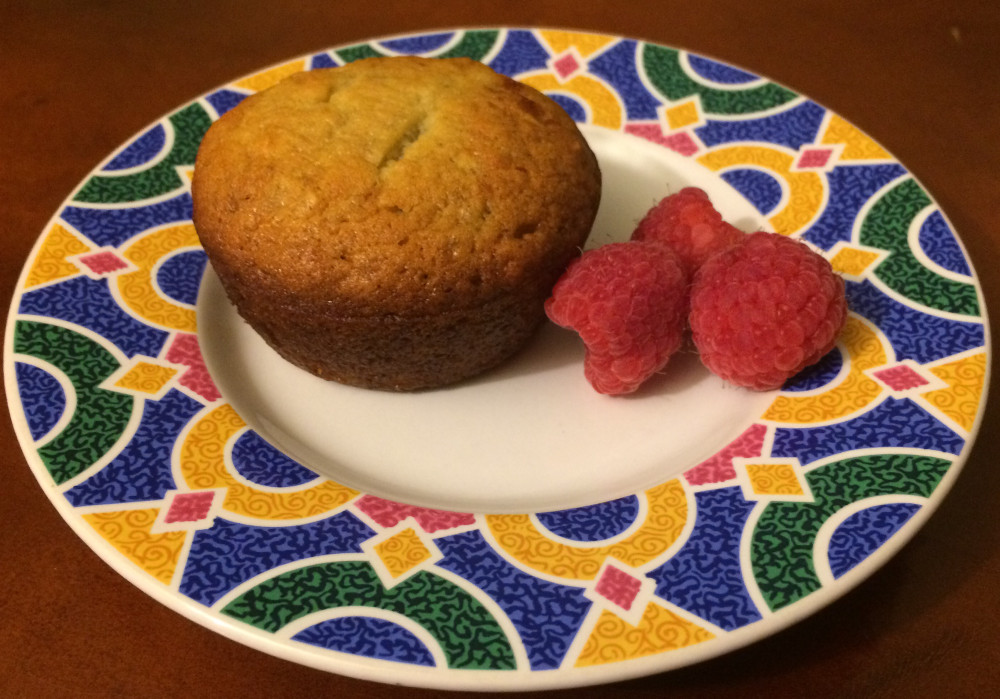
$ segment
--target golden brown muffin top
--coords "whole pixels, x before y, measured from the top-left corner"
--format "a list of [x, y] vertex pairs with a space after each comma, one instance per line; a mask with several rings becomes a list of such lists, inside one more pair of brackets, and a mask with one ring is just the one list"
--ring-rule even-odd
[[369, 58], [340, 67], [299, 73], [245, 100], [210, 127], [198, 152], [193, 187], [196, 226], [209, 255], [246, 275], [245, 281], [316, 298], [336, 299], [345, 314], [428, 313], [457, 304], [472, 305], [525, 282], [530, 276], [583, 243], [599, 203], [600, 175], [594, 156], [570, 117], [551, 99], [470, 59]]

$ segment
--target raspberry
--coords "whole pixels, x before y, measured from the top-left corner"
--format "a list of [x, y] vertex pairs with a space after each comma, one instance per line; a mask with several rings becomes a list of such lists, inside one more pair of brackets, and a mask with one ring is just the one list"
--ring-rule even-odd
[[745, 236], [741, 243], [714, 256], [699, 269], [692, 284], [690, 323], [695, 344], [706, 367], [730, 383], [757, 390], [776, 389], [802, 369], [816, 362], [832, 349], [846, 318], [846, 302], [843, 280], [833, 272], [829, 262], [803, 243], [774, 233], [757, 232]]
[[648, 378], [665, 367], [670, 358], [680, 347], [686, 326], [688, 283], [687, 276], [676, 255], [665, 246], [635, 242], [621, 242], [607, 244], [586, 252], [569, 265], [545, 305], [546, 314], [556, 324], [575, 330], [580, 336], [585, 346], [584, 374], [595, 390], [604, 394], [619, 395], [633, 392]]
[[706, 192], [696, 187], [687, 187], [664, 198], [651, 209], [639, 223], [632, 235], [632, 240], [661, 242], [672, 248], [692, 275], [709, 257], [739, 242], [744, 233], [724, 220], [712, 204]]

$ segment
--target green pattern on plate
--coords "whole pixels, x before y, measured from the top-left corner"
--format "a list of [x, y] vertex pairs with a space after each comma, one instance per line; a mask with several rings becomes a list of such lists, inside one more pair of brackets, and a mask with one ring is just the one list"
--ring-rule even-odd
[[754, 531], [751, 546], [751, 558], [754, 574], [764, 599], [772, 610], [784, 607], [823, 587], [813, 565], [814, 543], [821, 526], [834, 514], [846, 506], [864, 499], [884, 495], [899, 495], [929, 497], [951, 465], [950, 461], [934, 457], [908, 454], [879, 454], [852, 458], [828, 464], [805, 475], [815, 500], [811, 502], [771, 502], [764, 510]]
[[213, 120], [199, 103], [193, 103], [168, 117], [174, 133], [173, 144], [168, 154], [156, 164], [137, 172], [118, 175], [98, 174], [91, 177], [74, 197], [77, 202], [106, 204], [138, 201], [163, 195], [182, 187], [184, 183], [176, 167], [193, 166], [201, 139]]
[[467, 31], [456, 45], [439, 56], [443, 58], [465, 57], [475, 60], [483, 60], [496, 43], [499, 32], [494, 30], [482, 31]]
[[20, 320], [16, 325], [14, 347], [15, 353], [31, 356], [50, 363], [66, 375], [72, 383], [76, 398], [73, 415], [57, 436], [37, 450], [39, 455], [56, 484], [61, 484], [83, 472], [111, 450], [124, 432], [131, 416], [134, 402], [130, 395], [103, 390], [98, 385], [120, 367], [119, 360], [93, 340], [66, 328], [39, 322]]
[[890, 251], [890, 255], [875, 269], [875, 275], [890, 288], [909, 299], [941, 311], [973, 316], [980, 314], [976, 290], [972, 284], [947, 278], [922, 265], [917, 259], [910, 245], [910, 228], [923, 210], [935, 204], [914, 179], [906, 178], [887, 191], [872, 207], [862, 223], [859, 237], [861, 244]]
[[771, 82], [742, 89], [730, 90], [717, 89], [695, 81], [684, 69], [681, 62], [681, 52], [674, 49], [648, 44], [642, 48], [642, 64], [648, 77], [655, 88], [673, 102], [698, 94], [704, 111], [711, 114], [733, 115], [764, 111], [779, 106], [797, 98], [794, 92]]
[[361, 44], [354, 46], [346, 47], [335, 52], [337, 56], [342, 62], [347, 63], [367, 58], [382, 57], [386, 54], [376, 50], [369, 44]]
[[453, 583], [423, 570], [389, 589], [385, 589], [370, 563], [351, 561], [319, 564], [293, 570], [270, 579], [244, 593], [224, 608], [223, 613], [262, 629], [273, 632], [308, 614], [345, 607], [369, 607], [398, 613], [407, 616], [427, 630], [441, 646], [449, 667], [459, 669], [514, 669], [515, 661], [504, 631], [481, 603]]

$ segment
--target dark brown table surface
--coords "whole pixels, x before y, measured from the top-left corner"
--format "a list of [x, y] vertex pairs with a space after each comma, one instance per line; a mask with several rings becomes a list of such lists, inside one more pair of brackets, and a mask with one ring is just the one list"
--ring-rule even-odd
[[[6, 311], [28, 250], [65, 197], [107, 154], [160, 116], [216, 86], [270, 64], [340, 44], [415, 30], [481, 25], [566, 27], [632, 36], [695, 51], [775, 79], [837, 112], [878, 140], [921, 180], [956, 226], [976, 267], [991, 311], [996, 313], [1000, 279], [1000, 9], [995, 0], [794, 2], [784, 0], [675, 2], [504, 0], [491, 3], [453, 0], [164, 2], [46, 0], [0, 4], [0, 305]], [[917, 536], [881, 570], [837, 602], [770, 639], [696, 666], [615, 685], [572, 690], [572, 696], [660, 695], [699, 696], [995, 696], [1000, 690], [1000, 525], [998, 521], [1000, 411], [988, 410], [972, 454], [948, 498]], [[394, 687], [311, 670], [239, 645], [170, 611], [119, 576], [72, 533], [40, 490], [15, 440], [6, 406], [0, 424], [0, 697], [148, 696], [199, 697], [276, 696], [433, 696], [438, 692]]]

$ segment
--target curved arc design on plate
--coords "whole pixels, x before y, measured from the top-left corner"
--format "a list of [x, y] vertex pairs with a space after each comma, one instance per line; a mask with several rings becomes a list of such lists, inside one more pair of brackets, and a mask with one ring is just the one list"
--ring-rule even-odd
[[520, 76], [519, 80], [544, 93], [567, 92], [582, 99], [589, 109], [590, 123], [612, 129], [619, 129], [623, 122], [623, 110], [620, 102], [615, 93], [600, 80], [584, 75], [576, 75], [564, 81], [549, 73], [540, 73], [532, 75]]
[[305, 561], [317, 562], [321, 559], [358, 560], [363, 557], [362, 544], [374, 536], [376, 532], [347, 509], [334, 514], [299, 523], [275, 522], [254, 524], [240, 522], [223, 511], [208, 527], [195, 531], [183, 562], [183, 576], [176, 582], [180, 593], [199, 604], [216, 609], [254, 585], [260, 578], [276, 575], [286, 570], [301, 567]]
[[211, 118], [202, 106], [195, 102], [173, 113], [165, 122], [174, 133], [172, 147], [167, 155], [139, 171], [122, 174], [94, 174], [74, 196], [74, 201], [81, 203], [107, 204], [133, 202], [158, 197], [188, 186], [183, 177], [176, 172], [178, 167], [193, 166], [197, 149], [203, 135], [211, 123]]
[[793, 171], [795, 156], [779, 148], [754, 145], [724, 145], [711, 150], [698, 157], [699, 162], [715, 172], [742, 167], [754, 167], [773, 173], [785, 183], [788, 193], [783, 207], [769, 217], [769, 223], [774, 231], [789, 236], [797, 235], [808, 228], [822, 210], [828, 195], [824, 179], [813, 172]]
[[250, 485], [234, 477], [226, 461], [226, 455], [232, 451], [226, 446], [240, 435], [246, 424], [229, 404], [225, 403], [206, 411], [192, 422], [179, 447], [177, 469], [180, 481], [192, 490], [227, 488], [223, 509], [250, 519], [288, 521], [312, 518], [338, 509], [359, 495], [358, 491], [340, 485], [326, 479], [305, 489], [288, 492], [267, 490]]
[[[983, 408], [990, 359], [980, 289], [959, 241], [928, 193], [878, 143], [839, 116], [768, 80], [683, 51], [614, 36], [557, 30], [485, 28], [402, 36], [342, 47], [275, 65], [209, 93], [147, 127], [93, 172], [48, 224], [28, 261], [14, 301], [4, 361], [13, 417], [30, 465], [65, 518], [83, 523], [106, 559], [146, 588], [175, 594], [177, 610], [233, 628], [254, 625], [253, 644], [295, 657], [307, 643], [311, 659], [328, 652], [330, 669], [349, 668], [351, 654], [365, 658], [367, 677], [454, 687], [453, 668], [488, 672], [506, 688], [534, 688], [534, 682], [577, 684], [602, 666], [620, 677], [654, 667], [634, 660], [662, 655], [665, 668], [726, 651], [731, 633], [795, 616], [774, 613], [854, 584], [856, 566], [873, 567], [922, 521], [925, 504], [936, 503], [961, 464]], [[191, 223], [189, 180], [198, 143], [211, 121], [246, 97], [299, 70], [336, 65], [367, 56], [409, 53], [478, 59], [548, 92], [577, 119], [640, 136], [723, 178], [761, 211], [775, 231], [801, 238], [823, 252], [846, 281], [852, 314], [836, 355], [815, 374], [798, 377], [731, 443], [678, 478], [624, 497], [629, 506], [600, 503], [568, 512], [503, 515], [451, 512], [393, 502], [339, 485], [248, 441], [253, 434], [217, 390], [201, 356], [191, 299], [204, 262]], [[354, 643], [357, 630], [377, 635], [393, 648]]]
[[840, 381], [806, 395], [791, 393], [780, 393], [761, 417], [765, 420], [785, 424], [813, 424], [845, 419], [865, 409], [876, 401], [882, 393], [881, 386], [864, 372], [883, 365], [890, 360], [891, 345], [864, 319], [851, 315], [848, 319], [839, 342], [849, 366], [848, 372], [839, 374]]
[[693, 493], [696, 512], [692, 530], [678, 551], [657, 567], [649, 571], [648, 576], [656, 582], [655, 592], [659, 597], [727, 631], [731, 631], [763, 618], [747, 588], [741, 561], [742, 535], [756, 503], [745, 499], [738, 487], [719, 487]]
[[905, 298], [929, 309], [966, 316], [978, 316], [980, 304], [975, 286], [970, 282], [953, 279], [925, 266], [911, 248], [910, 228], [922, 213], [934, 206], [932, 200], [912, 177], [906, 177], [891, 186], [875, 200], [861, 224], [857, 242], [870, 247], [886, 250], [889, 254], [874, 270], [874, 276], [891, 289]]
[[355, 655], [431, 667], [438, 666], [447, 667], [447, 658], [432, 635], [409, 618], [399, 613], [365, 607], [350, 607], [314, 613], [286, 625], [276, 635], [334, 651], [346, 652]]
[[645, 519], [632, 535], [620, 541], [602, 546], [573, 545], [552, 539], [536, 527], [529, 515], [486, 515], [485, 522], [494, 540], [503, 552], [513, 560], [527, 567], [554, 577], [583, 581], [594, 579], [606, 558], [613, 558], [633, 567], [640, 567], [666, 551], [681, 534], [688, 516], [688, 503], [681, 481], [673, 480], [646, 491], [643, 495], [647, 500]]
[[444, 556], [434, 564], [436, 569], [448, 571], [493, 600], [512, 625], [524, 650], [531, 668], [536, 670], [557, 669], [565, 662], [575, 638], [593, 605], [587, 597], [587, 591], [571, 581], [540, 575], [523, 567], [500, 552], [491, 544], [482, 527], [436, 537], [432, 542]]
[[15, 374], [18, 397], [21, 402], [27, 426], [35, 447], [38, 448], [60, 433], [74, 413], [76, 399], [75, 390], [71, 381], [62, 371], [48, 362], [29, 355], [17, 355], [15, 366]]
[[813, 560], [814, 541], [823, 523], [838, 511], [856, 501], [880, 495], [907, 495], [928, 498], [953, 462], [936, 456], [904, 453], [888, 454], [876, 453], [856, 456], [818, 466], [807, 473], [806, 478], [814, 498], [811, 502], [770, 502], [757, 521], [753, 534], [751, 558], [756, 582], [770, 609], [775, 610], [785, 607], [819, 589], [822, 585], [815, 571]]
[[[465, 30], [457, 33], [456, 39], [449, 43], [448, 47], [442, 52], [432, 51], [428, 54], [440, 58], [466, 57], [475, 60], [483, 61], [496, 47], [498, 39], [502, 35], [502, 30]], [[395, 52], [386, 51], [377, 41], [340, 48], [332, 52], [344, 63], [365, 58], [393, 55]]]
[[234, 435], [226, 444], [225, 464], [231, 475], [246, 485], [264, 490], [273, 489], [277, 492], [287, 492], [314, 487], [321, 477], [290, 458], [266, 442], [253, 430], [246, 428]]
[[824, 522], [817, 534], [814, 543], [813, 557], [817, 578], [825, 585], [844, 575], [861, 562], [873, 551], [887, 542], [926, 502], [925, 498], [906, 495], [876, 496], [856, 501], [840, 510]]
[[597, 546], [609, 541], [623, 539], [634, 533], [642, 524], [645, 519], [646, 500], [633, 495], [589, 506], [579, 507], [567, 510], [531, 514], [533, 524], [549, 536], [567, 543], [583, 544]]
[[514, 655], [502, 629], [481, 604], [445, 578], [422, 571], [387, 590], [367, 562], [345, 562], [313, 565], [290, 571], [260, 583], [227, 604], [222, 611], [228, 616], [272, 632], [279, 630], [286, 624], [314, 611], [349, 606], [368, 606], [401, 613], [423, 626], [437, 641], [447, 657], [448, 667], [458, 669], [514, 669]]
[[734, 115], [765, 111], [797, 99], [798, 95], [783, 87], [771, 82], [737, 90], [706, 85], [701, 77], [692, 77], [681, 58], [683, 51], [646, 43], [641, 46], [641, 69], [652, 87], [668, 100], [673, 101], [695, 94], [699, 95], [706, 111], [711, 114]]
[[28, 320], [18, 320], [14, 332], [14, 352], [43, 360], [58, 368], [72, 383], [76, 397], [72, 416], [59, 434], [38, 448], [37, 452], [55, 484], [65, 483], [86, 470], [109, 452], [120, 440], [133, 416], [134, 400], [130, 395], [103, 390], [100, 385], [121, 367], [120, 359], [91, 338], [63, 326]]
[[174, 133], [162, 123], [157, 123], [118, 151], [102, 168], [102, 172], [108, 172], [120, 174], [150, 166], [170, 152], [172, 146]]
[[198, 329], [195, 310], [166, 297], [158, 288], [153, 272], [160, 260], [181, 249], [190, 248], [200, 249], [199, 240], [193, 224], [183, 224], [152, 231], [135, 237], [131, 243], [122, 250], [122, 256], [137, 266], [137, 270], [117, 275], [117, 289], [125, 307], [132, 311], [138, 318], [165, 329], [193, 333]]
[[769, 81], [751, 73], [718, 62], [714, 60], [682, 51], [680, 55], [680, 62], [686, 74], [693, 80], [701, 83], [708, 87], [719, 89], [744, 90], [748, 88], [754, 88], [766, 85]]

